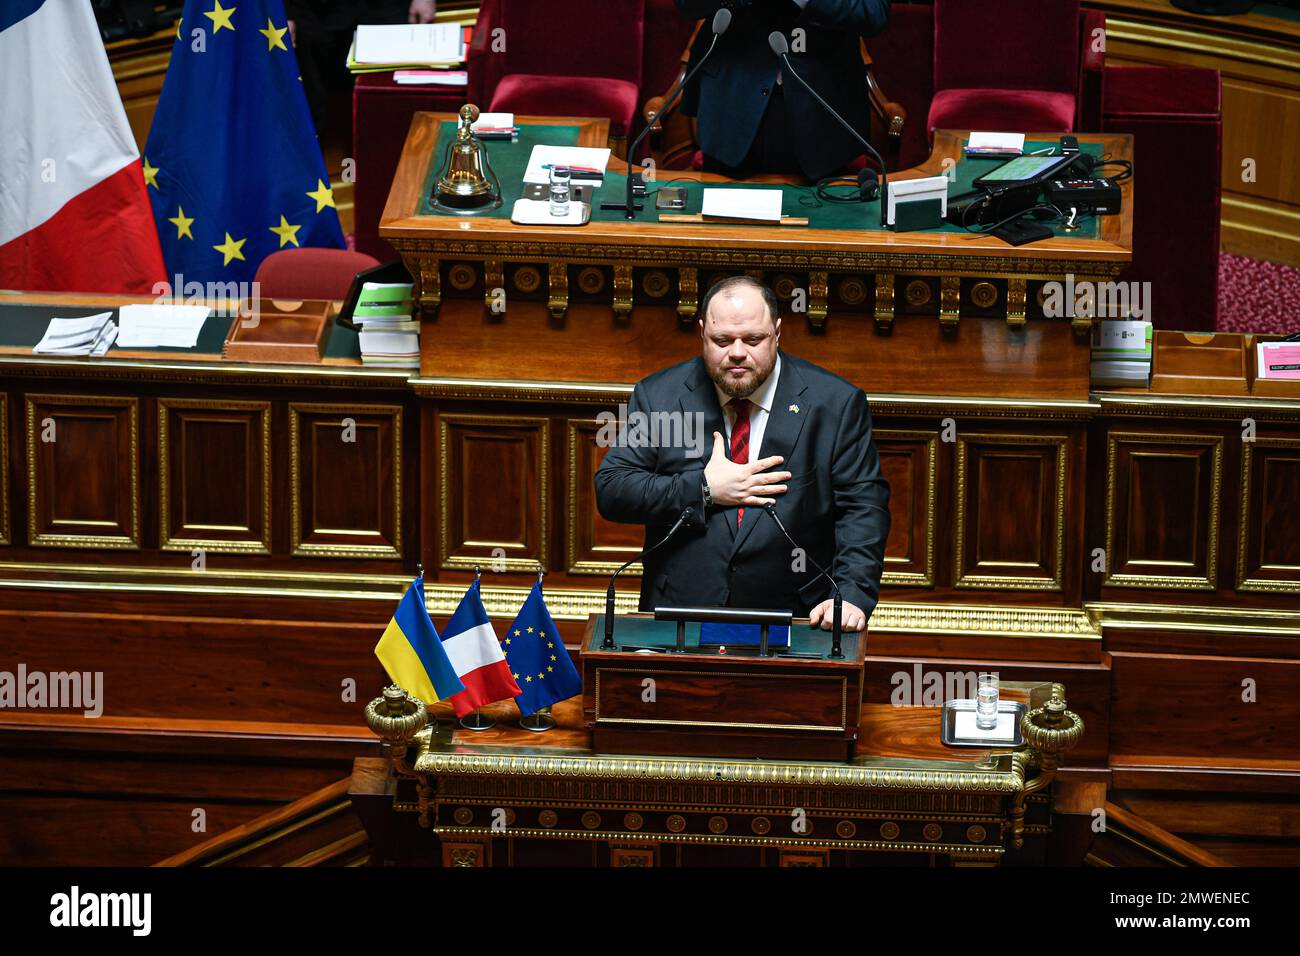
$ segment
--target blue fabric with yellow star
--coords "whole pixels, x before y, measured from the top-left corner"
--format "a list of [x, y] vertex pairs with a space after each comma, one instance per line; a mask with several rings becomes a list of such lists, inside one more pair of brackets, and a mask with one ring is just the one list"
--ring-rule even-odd
[[342, 248], [344, 239], [321, 150], [311, 120], [281, 0], [186, 0], [143, 158], [144, 173], [168, 271], [186, 282], [250, 282], [263, 258], [279, 249], [310, 246]]
[[506, 632], [502, 645], [513, 676], [522, 692], [516, 699], [522, 716], [528, 716], [556, 702], [568, 699], [582, 692], [582, 681], [567, 652], [546, 606], [540, 583], [535, 584], [514, 622]]

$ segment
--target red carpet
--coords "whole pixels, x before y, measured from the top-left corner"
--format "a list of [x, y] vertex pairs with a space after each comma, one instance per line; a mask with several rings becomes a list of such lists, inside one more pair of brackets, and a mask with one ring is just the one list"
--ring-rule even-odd
[[1219, 259], [1219, 277], [1217, 327], [1219, 331], [1236, 332], [1262, 332], [1287, 334], [1300, 332], [1300, 268], [1221, 252]]

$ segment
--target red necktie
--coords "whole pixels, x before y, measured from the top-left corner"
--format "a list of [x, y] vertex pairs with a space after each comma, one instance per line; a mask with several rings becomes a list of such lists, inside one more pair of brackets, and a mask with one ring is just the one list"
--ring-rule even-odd
[[[735, 420], [732, 427], [730, 439], [730, 452], [733, 463], [745, 464], [749, 462], [750, 419], [751, 404], [747, 399], [734, 399], [729, 403], [735, 414]], [[739, 528], [743, 519], [744, 507], [739, 507], [737, 515], [737, 528]]]

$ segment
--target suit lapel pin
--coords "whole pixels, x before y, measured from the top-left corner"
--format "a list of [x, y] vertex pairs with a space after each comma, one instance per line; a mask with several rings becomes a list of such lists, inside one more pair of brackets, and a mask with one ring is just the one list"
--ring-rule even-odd
[[789, 407], [789, 411], [793, 413], [798, 414], [800, 410], [798, 404], [791, 404]]

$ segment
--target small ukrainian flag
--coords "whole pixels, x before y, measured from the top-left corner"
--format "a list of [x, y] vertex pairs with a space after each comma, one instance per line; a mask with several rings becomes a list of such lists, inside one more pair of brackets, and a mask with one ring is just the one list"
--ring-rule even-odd
[[422, 576], [411, 584], [375, 648], [375, 652], [392, 681], [413, 696], [429, 704], [454, 696], [465, 689], [450, 661], [426, 608]]

